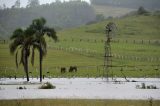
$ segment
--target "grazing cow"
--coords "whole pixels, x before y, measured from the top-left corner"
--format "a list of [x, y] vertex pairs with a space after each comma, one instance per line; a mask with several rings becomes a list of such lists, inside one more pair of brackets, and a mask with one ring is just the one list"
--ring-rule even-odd
[[75, 66], [70, 66], [69, 71], [70, 72], [77, 72], [77, 67]]
[[61, 73], [65, 73], [66, 72], [66, 68], [65, 67], [61, 67]]

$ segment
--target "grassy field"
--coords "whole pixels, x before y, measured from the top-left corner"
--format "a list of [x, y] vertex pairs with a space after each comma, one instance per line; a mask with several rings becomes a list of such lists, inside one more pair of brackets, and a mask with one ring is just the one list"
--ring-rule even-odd
[[132, 11], [134, 11], [134, 9], [126, 8], [115, 7], [104, 5], [105, 6], [101, 5], [92, 5], [95, 10], [97, 14], [102, 14], [106, 17], [113, 16], [114, 17], [118, 17], [126, 14]]
[[48, 100], [43, 99], [45, 100], [35, 100], [31, 99], [33, 100], [0, 100], [0, 106], [30, 106], [28, 105], [33, 106], [160, 106], [160, 101], [156, 100], [65, 100], [61, 99], [55, 100], [57, 99], [51, 100], [46, 99]]
[[[111, 67], [110, 75], [122, 77], [121, 69], [126, 76], [131, 77], [160, 77], [160, 46], [160, 21], [158, 16], [130, 16], [125, 18], [108, 20], [96, 24], [88, 25], [76, 28], [65, 30], [58, 32], [57, 34], [59, 38], [59, 42], [55, 43], [51, 40], [47, 38], [46, 39], [48, 43], [48, 52], [47, 56], [43, 59], [43, 74], [46, 75], [49, 70], [49, 76], [58, 77], [56, 76], [66, 77], [70, 77], [74, 76], [81, 77], [88, 77], [86, 76], [95, 77], [100, 77], [104, 75], [102, 66], [104, 61], [103, 57], [104, 53], [104, 45], [105, 33], [104, 28], [106, 24], [110, 21], [115, 22], [118, 28], [117, 31], [116, 36], [113, 37], [113, 40], [119, 40], [119, 42], [112, 42], [111, 44], [113, 57], [112, 60], [112, 66], [126, 66], [124, 67]], [[15, 60], [14, 56], [11, 56], [9, 52], [9, 44], [0, 44], [0, 77], [4, 76], [17, 75], [21, 78], [24, 74], [22, 66], [16, 69], [15, 64]], [[34, 67], [32, 67], [30, 63], [29, 68], [31, 72], [31, 76], [37, 76], [39, 72], [39, 62], [38, 53], [37, 53]], [[69, 66], [78, 66], [78, 73], [70, 73], [60, 74], [60, 67], [64, 67], [69, 68]]]

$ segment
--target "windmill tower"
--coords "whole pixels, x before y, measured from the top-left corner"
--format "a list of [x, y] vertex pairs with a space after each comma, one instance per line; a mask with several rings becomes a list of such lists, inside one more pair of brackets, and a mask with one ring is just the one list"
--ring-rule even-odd
[[113, 22], [109, 22], [111, 23], [108, 23], [106, 27], [105, 26], [106, 30], [105, 29], [106, 33], [105, 47], [104, 62], [104, 72], [107, 79], [108, 82], [109, 72], [109, 68], [112, 67], [112, 60], [111, 47], [110, 43], [112, 38], [113, 35], [114, 37], [115, 28], [116, 30], [116, 26]]

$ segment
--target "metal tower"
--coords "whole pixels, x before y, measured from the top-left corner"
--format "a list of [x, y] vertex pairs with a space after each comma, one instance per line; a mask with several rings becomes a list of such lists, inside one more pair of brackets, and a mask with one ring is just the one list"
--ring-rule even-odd
[[113, 35], [114, 35], [114, 31], [116, 27], [114, 23], [112, 22], [111, 22], [107, 24], [106, 29], [106, 34], [105, 47], [104, 62], [104, 73], [108, 81], [109, 73], [109, 68], [112, 67], [112, 60], [111, 47], [110, 43]]

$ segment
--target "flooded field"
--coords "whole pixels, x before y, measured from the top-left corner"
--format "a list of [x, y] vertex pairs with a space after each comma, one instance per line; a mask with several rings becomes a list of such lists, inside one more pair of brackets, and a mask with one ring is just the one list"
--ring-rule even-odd
[[[31, 79], [31, 81], [26, 83], [25, 79], [20, 78], [16, 79], [6, 79], [4, 78], [0, 80], [0, 99], [134, 99], [132, 100], [144, 99], [142, 100], [151, 99], [160, 100], [160, 79], [158, 78], [128, 78], [129, 82], [128, 82], [123, 78], [109, 79], [109, 81], [103, 78], [69, 78], [50, 78], [52, 79], [47, 78], [43, 80], [43, 83], [47, 82], [49, 82], [55, 86], [57, 87], [54, 89], [37, 89], [43, 84], [38, 82], [40, 81], [39, 80], [35, 78]], [[20, 87], [26, 88], [24, 89], [16, 89]]]

